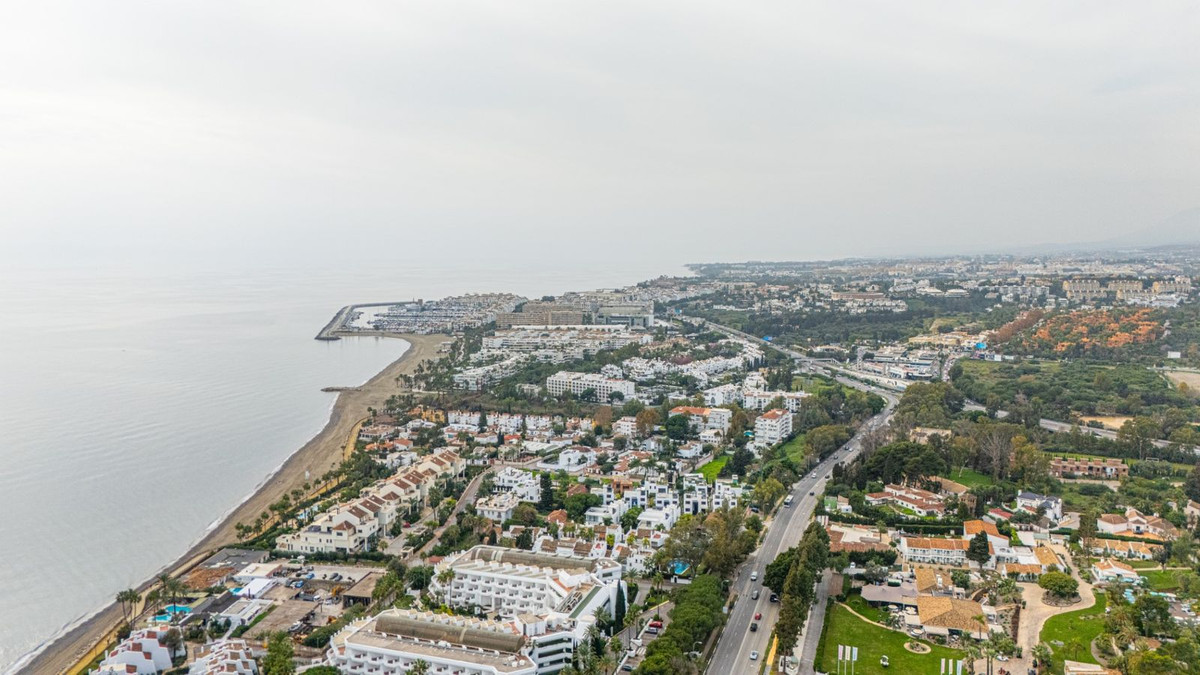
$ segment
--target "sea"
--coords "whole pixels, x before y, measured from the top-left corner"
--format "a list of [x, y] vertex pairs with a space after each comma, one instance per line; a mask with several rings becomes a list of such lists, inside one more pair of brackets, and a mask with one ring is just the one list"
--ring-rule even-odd
[[566, 291], [620, 286], [683, 269], [650, 266], [512, 264], [416, 266], [406, 263], [328, 268], [214, 269], [29, 267], [0, 269], [0, 672], [17, 673], [32, 654], [109, 603], [120, 589], [136, 586], [173, 562], [325, 425], [336, 394], [321, 392], [322, 387], [360, 385], [403, 354], [408, 345], [400, 339], [364, 337], [323, 343], [312, 338], [343, 304], [430, 299], [466, 292], [507, 291], [533, 298]]

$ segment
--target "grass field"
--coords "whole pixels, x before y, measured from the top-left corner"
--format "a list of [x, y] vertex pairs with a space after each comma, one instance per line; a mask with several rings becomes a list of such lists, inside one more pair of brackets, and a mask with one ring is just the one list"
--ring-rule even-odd
[[886, 623], [887, 616], [888, 612], [872, 606], [862, 598], [861, 594], [856, 591], [849, 595], [844, 603], [859, 614], [879, 623]]
[[1148, 570], [1138, 572], [1139, 576], [1143, 577], [1147, 588], [1151, 590], [1163, 592], [1176, 590], [1179, 586], [1176, 576], [1180, 571], [1174, 570]]
[[[942, 658], [963, 659], [963, 651], [933, 645], [929, 654], [914, 654], [906, 650], [903, 645], [909, 638], [905, 634], [876, 626], [861, 620], [842, 605], [831, 605], [826, 620], [826, 625], [817, 656], [817, 668], [820, 672], [837, 673], [837, 646], [841, 644], [857, 647], [859, 651], [855, 669], [855, 675], [892, 675], [902, 673], [939, 673]], [[880, 665], [880, 656], [888, 656], [891, 667], [885, 668]]]
[[990, 477], [975, 470], [964, 467], [958, 470], [951, 470], [947, 477], [954, 481], [971, 488], [982, 486], [991, 485], [993, 482]]
[[1090, 644], [1103, 630], [1105, 612], [1106, 598], [1102, 593], [1096, 593], [1096, 604], [1088, 608], [1056, 615], [1048, 619], [1041, 630], [1040, 641], [1048, 644], [1053, 651], [1052, 666], [1053, 673], [1063, 673], [1063, 660], [1068, 659], [1088, 663], [1096, 663], [1091, 654]]
[[804, 434], [799, 434], [786, 443], [781, 449], [785, 456], [791, 459], [793, 463], [799, 466], [803, 466], [803, 461], [809, 451]]
[[713, 460], [701, 466], [699, 470], [705, 477], [706, 480], [711, 483], [716, 479], [720, 471], [730, 459], [730, 455], [722, 455], [717, 457]]

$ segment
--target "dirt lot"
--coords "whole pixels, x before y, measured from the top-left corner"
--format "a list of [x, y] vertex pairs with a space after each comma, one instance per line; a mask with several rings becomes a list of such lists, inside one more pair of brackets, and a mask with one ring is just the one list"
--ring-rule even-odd
[[1163, 371], [1163, 373], [1171, 382], [1177, 386], [1181, 383], [1185, 383], [1193, 392], [1200, 393], [1200, 372], [1186, 371], [1168, 371]]
[[1104, 426], [1104, 428], [1116, 431], [1120, 429], [1123, 424], [1132, 418], [1127, 416], [1081, 416], [1079, 419], [1082, 424], [1086, 425], [1090, 422], [1098, 422]]

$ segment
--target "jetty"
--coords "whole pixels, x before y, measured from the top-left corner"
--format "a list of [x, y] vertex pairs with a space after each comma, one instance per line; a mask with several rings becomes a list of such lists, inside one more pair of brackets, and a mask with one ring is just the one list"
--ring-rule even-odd
[[343, 327], [345, 321], [354, 308], [354, 305], [348, 305], [341, 308], [335, 315], [319, 332], [315, 338], [316, 340], [331, 341], [340, 340], [340, 337], [335, 333]]

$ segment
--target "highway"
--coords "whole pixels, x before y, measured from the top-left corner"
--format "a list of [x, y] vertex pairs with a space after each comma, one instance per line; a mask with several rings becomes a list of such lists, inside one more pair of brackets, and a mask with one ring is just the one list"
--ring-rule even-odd
[[[861, 441], [864, 435], [888, 424], [898, 400], [895, 392], [845, 376], [847, 372], [824, 360], [811, 359], [797, 352], [725, 326], [688, 316], [713, 330], [764, 345], [792, 358], [803, 371], [826, 375], [845, 385], [880, 395], [886, 400], [885, 408], [862, 425], [852, 439], [795, 483], [789, 493], [794, 497], [792, 507], [780, 506], [761, 545], [741, 564], [731, 585], [731, 591], [736, 601], [706, 671], [718, 675], [758, 670], [750, 657], [755, 651], [759, 661], [765, 658], [772, 631], [777, 620], [780, 604], [769, 602], [770, 590], [762, 586], [766, 566], [781, 553], [799, 542], [824, 491], [825, 479], [836, 463], [852, 461], [861, 450]], [[825, 591], [823, 587], [818, 589], [817, 599], [804, 628], [801, 672], [813, 672], [813, 656], [824, 618]], [[759, 629], [753, 633], [749, 629], [752, 622], [759, 623]], [[751, 598], [755, 588], [761, 592], [758, 601]], [[753, 617], [757, 612], [763, 615], [757, 622]], [[751, 576], [757, 574], [757, 581], [751, 581]]]
[[[887, 424], [895, 404], [895, 398], [888, 398], [887, 406], [883, 411], [863, 424], [857, 436], [794, 484], [789, 494], [794, 497], [793, 507], [780, 506], [775, 516], [770, 522], [763, 542], [740, 567], [731, 586], [731, 592], [737, 599], [708, 667], [709, 673], [722, 674], [748, 672], [751, 653], [757, 651], [759, 660], [765, 657], [770, 635], [777, 619], [780, 605], [769, 601], [771, 591], [762, 585], [766, 566], [785, 550], [799, 543], [824, 489], [825, 479], [836, 463], [853, 459], [860, 452], [862, 434]], [[814, 612], [812, 622], [818, 635], [824, 612]], [[748, 630], [754, 615], [761, 612], [758, 632]], [[760, 590], [759, 600], [751, 599], [754, 589]], [[752, 574], [757, 574], [757, 581], [751, 581]]]

